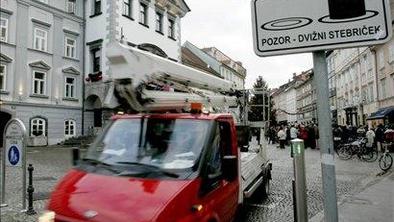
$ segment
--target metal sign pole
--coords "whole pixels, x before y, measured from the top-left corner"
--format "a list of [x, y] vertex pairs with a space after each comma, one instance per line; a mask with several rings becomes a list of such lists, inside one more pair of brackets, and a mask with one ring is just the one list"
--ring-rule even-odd
[[265, 93], [263, 93], [263, 121], [266, 121], [265, 108], [266, 110], [265, 97]]
[[[5, 135], [3, 138], [3, 148], [1, 162], [2, 160], [2, 164], [1, 181], [1, 196], [0, 207], [5, 207], [8, 205], [5, 202], [5, 166], [6, 144]], [[3, 136], [2, 134], [1, 136]]]
[[329, 102], [328, 75], [325, 51], [317, 51], [313, 53], [314, 75], [314, 83], [316, 87], [317, 97], [318, 123], [319, 134], [320, 136], [319, 143], [321, 155], [322, 178], [323, 186], [323, 198], [325, 221], [328, 222], [337, 222], [338, 220], [337, 200], [334, 156], [331, 115], [330, 111]]
[[[26, 185], [26, 173], [27, 169], [26, 165], [26, 129], [24, 129], [24, 135], [22, 139], [22, 145], [23, 152], [22, 161], [22, 169], [23, 173], [22, 178], [22, 198], [22, 211], [27, 211], [26, 200], [26, 190], [27, 192]], [[24, 125], [23, 128], [25, 128]]]

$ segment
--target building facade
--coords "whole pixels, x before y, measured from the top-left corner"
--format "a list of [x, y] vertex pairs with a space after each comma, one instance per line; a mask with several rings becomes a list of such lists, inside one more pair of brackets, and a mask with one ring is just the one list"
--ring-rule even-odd
[[288, 83], [282, 85], [272, 94], [272, 98], [274, 103], [274, 108], [276, 111], [276, 116], [278, 124], [293, 124], [298, 122], [298, 106], [297, 102], [298, 94], [298, 88], [300, 84], [304, 82], [307, 76], [307, 71], [299, 74], [294, 73], [292, 79], [289, 79]]
[[[393, 81], [394, 42], [392, 38], [390, 41], [384, 44], [375, 46], [336, 50], [332, 51], [327, 54], [328, 73], [330, 81], [330, 100], [333, 113], [333, 118], [339, 125], [350, 125], [354, 126], [367, 125], [371, 126], [377, 124], [367, 120], [374, 116], [375, 113], [382, 109], [394, 107], [394, 79]], [[394, 1], [390, 1], [391, 8], [391, 12], [394, 13]]]
[[1, 0], [0, 15], [0, 104], [0, 130], [1, 136], [5, 124], [11, 117], [21, 119], [25, 125], [29, 136], [28, 145], [34, 145], [39, 146], [58, 143], [63, 140], [81, 134], [82, 111], [83, 53], [84, 26], [83, 15], [83, 1], [67, 0]]
[[311, 122], [317, 122], [317, 118], [316, 95], [316, 90], [314, 86], [314, 75], [312, 70], [308, 70], [310, 71], [306, 72], [305, 80], [300, 82], [299, 84], [295, 86], [296, 90], [296, 94], [297, 114], [297, 122], [303, 124], [305, 124]]
[[114, 1], [110, 0], [88, 0], [86, 3], [86, 13], [85, 17], [87, 26], [86, 31], [85, 68], [85, 85], [84, 128], [86, 134], [97, 132], [109, 118], [112, 113], [111, 105], [107, 103], [107, 98], [112, 96], [111, 86], [113, 88], [112, 75], [105, 55], [107, 46], [112, 42], [117, 42], [121, 40], [131, 46], [154, 52], [171, 60], [180, 62], [181, 58], [181, 18], [185, 16], [190, 10], [183, 0], [118, 0]]
[[[232, 59], [228, 56], [221, 52], [221, 51], [214, 47], [207, 48], [201, 49], [191, 43], [186, 41], [183, 46], [184, 50], [186, 50], [207, 65], [208, 68], [214, 71], [210, 73], [227, 80], [232, 82], [235, 89], [244, 89], [244, 85], [247, 72], [245, 68], [243, 67], [241, 62], [237, 62]], [[187, 61], [185, 64], [190, 65]], [[199, 68], [198, 66], [194, 66], [195, 68]]]
[[235, 61], [215, 47], [211, 47], [202, 49], [205, 52], [216, 59], [218, 61], [222, 63], [221, 72], [223, 78], [232, 82], [233, 82], [236, 89], [244, 89], [245, 80], [246, 76], [246, 69], [241, 65], [243, 64], [239, 61]]
[[388, 43], [378, 46], [336, 50], [329, 55], [330, 61], [328, 64], [335, 63], [334, 71], [330, 72], [331, 68], [328, 68], [330, 80], [334, 77], [335, 81], [330, 81], [331, 84], [335, 83], [335, 90], [336, 100], [331, 105], [336, 105], [337, 117], [337, 123], [341, 125], [350, 125], [355, 126], [366, 125], [370, 125], [367, 120], [371, 116], [382, 108], [394, 106], [394, 102], [393, 59], [391, 55], [394, 55], [394, 44], [392, 39]]

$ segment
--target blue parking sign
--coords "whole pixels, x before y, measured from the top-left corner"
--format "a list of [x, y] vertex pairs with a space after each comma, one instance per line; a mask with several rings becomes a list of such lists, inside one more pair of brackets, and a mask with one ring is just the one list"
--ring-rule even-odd
[[12, 145], [8, 150], [8, 160], [11, 165], [14, 166], [18, 165], [18, 164], [20, 161], [20, 157], [21, 157], [20, 153], [20, 149], [15, 145]]

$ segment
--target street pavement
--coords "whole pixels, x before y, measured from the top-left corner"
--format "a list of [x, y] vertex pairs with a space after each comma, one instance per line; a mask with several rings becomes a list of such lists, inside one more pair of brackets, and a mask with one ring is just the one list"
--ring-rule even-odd
[[[394, 219], [392, 215], [394, 198], [392, 188], [394, 186], [392, 170], [383, 175], [382, 174], [377, 162], [368, 163], [361, 161], [356, 157], [346, 161], [335, 158], [336, 170], [337, 198], [339, 206], [339, 217], [340, 221], [369, 222], [392, 222]], [[271, 187], [271, 192], [267, 200], [257, 197], [246, 202], [244, 212], [236, 221], [265, 222], [269, 221], [282, 222], [287, 222], [294, 221], [293, 211], [292, 187], [291, 183], [293, 176], [293, 163], [290, 154], [290, 148], [283, 149], [279, 149], [274, 145], [269, 145], [268, 150], [269, 156], [273, 164]], [[320, 159], [320, 150], [316, 150], [306, 149], [305, 156], [305, 160], [307, 187], [307, 194], [308, 216], [310, 221], [318, 222], [323, 221], [324, 217], [323, 211], [324, 209], [323, 204], [322, 181]], [[371, 221], [368, 217], [360, 217], [359, 220], [349, 219], [355, 213], [362, 211], [367, 214], [370, 205], [361, 203], [357, 206], [349, 206], [349, 204], [368, 189], [372, 189], [371, 193], [382, 196], [386, 195], [385, 204], [378, 202], [373, 202], [382, 209], [375, 209], [374, 213], [379, 212], [385, 216], [377, 217]], [[380, 184], [383, 179], [385, 184]], [[374, 185], [378, 186], [375, 189]]]
[[[361, 222], [393, 222], [393, 188], [394, 174], [390, 171], [382, 176], [377, 162], [369, 163], [360, 161], [356, 158], [346, 161], [336, 159], [336, 171], [338, 204], [340, 221]], [[288, 146], [284, 149], [279, 149], [274, 145], [268, 145], [267, 150], [273, 164], [271, 187], [271, 193], [266, 201], [257, 195], [245, 203], [242, 211], [236, 221], [249, 222], [269, 221], [282, 222], [293, 221], [293, 211], [291, 182], [293, 175], [293, 165]], [[57, 182], [71, 166], [71, 148], [57, 148], [28, 148], [27, 163], [32, 163], [35, 169], [34, 174], [35, 199], [34, 204], [35, 210], [40, 214], [44, 209], [49, 193], [54, 187]], [[323, 222], [323, 202], [320, 157], [320, 151], [307, 149], [305, 155], [308, 204], [308, 216], [311, 222]], [[37, 221], [37, 215], [30, 216], [20, 213], [21, 205], [20, 201], [21, 197], [21, 172], [7, 170], [6, 199], [9, 206], [1, 209], [1, 221], [9, 222], [20, 221], [26, 222]], [[360, 216], [348, 216], [356, 214]]]

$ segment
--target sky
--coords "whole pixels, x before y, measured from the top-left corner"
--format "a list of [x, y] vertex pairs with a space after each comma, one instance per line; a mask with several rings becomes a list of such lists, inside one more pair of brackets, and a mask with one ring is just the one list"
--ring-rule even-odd
[[236, 61], [241, 61], [247, 70], [247, 76], [245, 84], [245, 88], [251, 88], [256, 79], [259, 75], [263, 76], [270, 88], [275, 88], [287, 82], [292, 77], [293, 73], [298, 73], [312, 68], [312, 53], [269, 57], [260, 57], [256, 56], [253, 50], [253, 43], [251, 17], [251, 7], [250, 0], [185, 0], [191, 10], [181, 21], [182, 43], [188, 41], [200, 48], [209, 47], [214, 46], [227, 55]]

